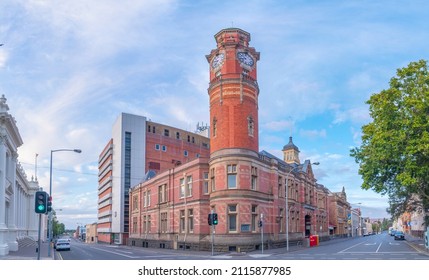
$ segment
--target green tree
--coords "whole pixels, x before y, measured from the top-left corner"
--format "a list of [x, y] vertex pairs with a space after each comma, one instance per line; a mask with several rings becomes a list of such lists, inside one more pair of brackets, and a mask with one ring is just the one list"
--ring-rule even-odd
[[65, 231], [65, 226], [64, 224], [59, 222], [57, 218], [55, 210], [54, 209], [52, 214], [53, 216], [53, 220], [52, 227], [53, 235], [54, 237], [64, 233]]
[[384, 217], [381, 224], [381, 228], [382, 232], [384, 230], [388, 230], [390, 226], [391, 227], [392, 226], [392, 222], [385, 218]]
[[[429, 207], [429, 83], [428, 65], [425, 60], [410, 63], [407, 67], [397, 70], [397, 76], [391, 79], [389, 88], [371, 96], [368, 101], [370, 114], [372, 121], [362, 127], [362, 145], [351, 150], [351, 155], [359, 165], [359, 172], [363, 180], [362, 189], [370, 189], [388, 196], [390, 206], [387, 210], [393, 217], [397, 217], [405, 211], [422, 211], [426, 212]], [[429, 218], [426, 213], [425, 223], [429, 226]]]

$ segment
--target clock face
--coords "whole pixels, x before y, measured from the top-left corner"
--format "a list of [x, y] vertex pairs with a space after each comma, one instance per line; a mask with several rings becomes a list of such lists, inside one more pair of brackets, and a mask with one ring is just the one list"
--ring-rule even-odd
[[213, 59], [212, 62], [212, 67], [215, 68], [219, 67], [222, 63], [224, 59], [224, 54], [222, 53], [217, 54]]
[[238, 60], [243, 63], [249, 66], [253, 66], [254, 65], [254, 61], [253, 59], [248, 53], [244, 52], [238, 52], [237, 55]]

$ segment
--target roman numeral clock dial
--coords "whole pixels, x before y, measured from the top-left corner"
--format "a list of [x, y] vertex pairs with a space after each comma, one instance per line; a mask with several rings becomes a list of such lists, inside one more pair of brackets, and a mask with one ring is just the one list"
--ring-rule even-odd
[[220, 53], [218, 54], [213, 58], [212, 63], [212, 68], [219, 68], [217, 67], [221, 66], [225, 56], [224, 55], [223, 53]]
[[238, 52], [237, 55], [238, 60], [248, 66], [252, 67], [254, 64], [254, 60], [251, 55], [250, 55], [246, 52]]

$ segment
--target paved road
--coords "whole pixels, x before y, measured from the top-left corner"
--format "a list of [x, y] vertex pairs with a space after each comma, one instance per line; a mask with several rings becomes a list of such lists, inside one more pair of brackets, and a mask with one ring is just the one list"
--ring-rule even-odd
[[[96, 244], [86, 244], [72, 239], [71, 245], [72, 249], [68, 251], [54, 252], [51, 259], [66, 260], [193, 260], [216, 259], [250, 260], [255, 259], [278, 260], [284, 259], [291, 260], [429, 260], [429, 250], [424, 248], [423, 240], [407, 236], [405, 241], [395, 241], [392, 237], [387, 234], [381, 234], [366, 237], [346, 238], [340, 238], [320, 243], [320, 246], [307, 248], [299, 246], [290, 246], [290, 251], [286, 253], [285, 248], [266, 250], [265, 249], [263, 255], [261, 251], [256, 251], [241, 254], [237, 253], [227, 253], [215, 252], [213, 256], [208, 251], [189, 251], [158, 249], [114, 245]], [[0, 259], [37, 259], [37, 255], [35, 247], [30, 246], [22, 247], [16, 252], [11, 252], [6, 256], [0, 257]], [[42, 244], [41, 259], [45, 260], [50, 258], [47, 257], [47, 243]]]

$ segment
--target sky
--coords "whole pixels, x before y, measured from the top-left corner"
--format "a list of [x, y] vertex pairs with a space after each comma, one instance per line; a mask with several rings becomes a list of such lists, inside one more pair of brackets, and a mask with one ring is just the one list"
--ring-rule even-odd
[[0, 94], [4, 94], [24, 143], [18, 150], [18, 159], [29, 179], [35, 175], [45, 191], [49, 189], [50, 151], [58, 149], [81, 149], [83, 153], [53, 152], [53, 205], [59, 220], [69, 229], [97, 221], [98, 156], [111, 137], [113, 123], [121, 112], [145, 116], [152, 121], [194, 131], [198, 122], [209, 123], [208, 99], [209, 65], [205, 56], [217, 46], [213, 35], [225, 28], [236, 27], [251, 33], [250, 45], [261, 53], [258, 64], [260, 148], [282, 158], [282, 149], [291, 135], [300, 150], [301, 162], [307, 159], [321, 164], [313, 167], [317, 182], [338, 193], [344, 187], [351, 205], [361, 208], [363, 216], [374, 218], [387, 217], [388, 198], [369, 190], [362, 190], [358, 166], [350, 155], [350, 149], [361, 145], [361, 127], [371, 121], [366, 102], [371, 95], [388, 88], [390, 79], [396, 75], [396, 70], [421, 59], [427, 60], [429, 55], [429, 22], [427, 18], [429, 1], [382, 0], [280, 1], [271, 0], [255, 1], [106, 0], [101, 1], [73, 0], [0, 0], [0, 51]]

